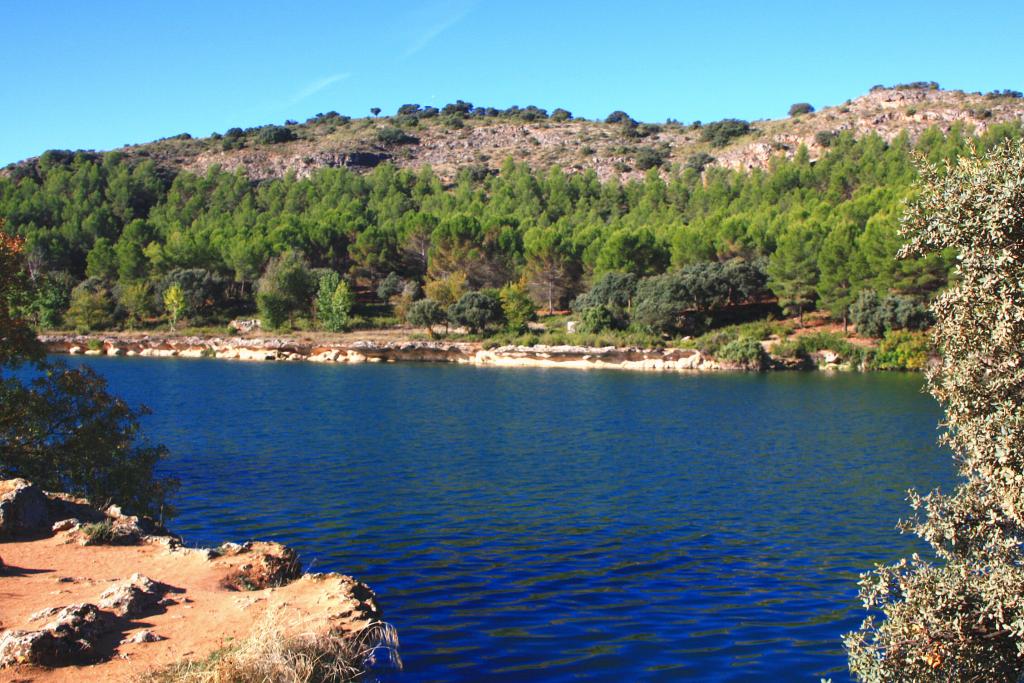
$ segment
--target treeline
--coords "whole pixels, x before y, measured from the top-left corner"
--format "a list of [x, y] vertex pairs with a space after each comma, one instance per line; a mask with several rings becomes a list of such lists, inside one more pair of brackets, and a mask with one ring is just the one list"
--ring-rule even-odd
[[[818, 307], [844, 320], [863, 290], [877, 293], [881, 308], [923, 301], [946, 284], [953, 253], [896, 261], [898, 219], [915, 173], [910, 157], [914, 151], [933, 161], [952, 159], [974, 144], [985, 150], [1006, 137], [1020, 138], [1021, 124], [1004, 124], [975, 137], [959, 127], [947, 134], [930, 129], [913, 146], [905, 135], [887, 143], [875, 135], [856, 140], [846, 132], [836, 137], [825, 156], [813, 162], [803, 148], [791, 159], [776, 158], [768, 171], [735, 172], [719, 168], [651, 170], [642, 182], [600, 181], [593, 172], [568, 174], [556, 167], [538, 173], [509, 160], [497, 171], [466, 167], [448, 187], [427, 167], [414, 172], [384, 164], [365, 175], [343, 169], [324, 169], [311, 176], [254, 183], [242, 172], [172, 173], [147, 160], [128, 159], [119, 154], [51, 152], [0, 177], [0, 212], [10, 230], [23, 237], [35, 293], [29, 305], [40, 326], [110, 327], [181, 317], [208, 325], [256, 310], [259, 291], [270, 292], [268, 267], [288, 258], [309, 270], [295, 292], [276, 304], [274, 322], [282, 324], [314, 316], [319, 282], [333, 272], [346, 290], [337, 295], [358, 305], [394, 303], [401, 318], [415, 301], [459, 281], [467, 292], [519, 285], [540, 308], [565, 309], [609, 272], [633, 276], [633, 296], [669, 303], [657, 306], [590, 312], [590, 319], [611, 318], [611, 325], [639, 325], [668, 333], [683, 332], [694, 320], [715, 323], [716, 311], [772, 296], [793, 315]], [[883, 311], [876, 319], [897, 320]]]

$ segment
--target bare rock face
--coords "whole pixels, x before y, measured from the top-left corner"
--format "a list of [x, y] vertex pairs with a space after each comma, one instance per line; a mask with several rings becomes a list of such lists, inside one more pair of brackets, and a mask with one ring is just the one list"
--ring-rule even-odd
[[58, 666], [89, 661], [95, 654], [96, 643], [107, 629], [107, 618], [95, 605], [84, 603], [67, 607], [58, 612], [56, 618], [38, 631], [9, 630], [0, 635], [0, 668], [20, 664], [34, 664], [44, 666]]
[[0, 482], [0, 537], [8, 537], [49, 531], [50, 523], [46, 497], [42, 490], [24, 479], [14, 479]]
[[135, 573], [130, 578], [118, 582], [111, 586], [100, 595], [99, 607], [114, 612], [117, 616], [132, 618], [145, 615], [158, 606], [166, 591], [166, 587], [141, 574]]

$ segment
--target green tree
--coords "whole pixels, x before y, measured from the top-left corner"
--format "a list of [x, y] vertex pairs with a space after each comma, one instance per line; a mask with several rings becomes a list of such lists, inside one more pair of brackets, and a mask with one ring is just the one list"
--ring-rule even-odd
[[116, 251], [107, 238], [98, 238], [95, 243], [87, 258], [86, 274], [88, 277], [106, 280], [112, 280], [116, 278], [118, 270], [118, 261]]
[[688, 279], [681, 271], [676, 271], [641, 279], [637, 285], [633, 315], [634, 322], [656, 333], [668, 333], [682, 330], [686, 325], [685, 314], [693, 298], [689, 286]]
[[444, 308], [455, 304], [467, 292], [467, 279], [464, 273], [457, 271], [438, 279], [428, 281], [424, 288], [426, 297], [436, 302]]
[[546, 309], [550, 312], [562, 304], [578, 276], [578, 268], [572, 257], [572, 247], [568, 238], [557, 230], [535, 227], [528, 230], [523, 236], [525, 264], [524, 273], [528, 289], [536, 301], [546, 304]]
[[257, 285], [257, 303], [263, 324], [270, 329], [280, 328], [286, 321], [291, 321], [297, 313], [306, 311], [315, 285], [313, 276], [304, 257], [296, 251], [287, 251], [271, 260]]
[[171, 322], [172, 330], [176, 327], [178, 321], [185, 312], [187, 307], [186, 300], [181, 284], [173, 283], [164, 291], [163, 298], [163, 303], [165, 311]]
[[34, 315], [36, 323], [41, 329], [53, 329], [59, 326], [70, 303], [71, 292], [75, 285], [75, 279], [68, 273], [62, 271], [53, 273], [46, 273], [36, 278], [31, 290], [31, 302], [29, 306]]
[[350, 323], [350, 315], [353, 302], [353, 297], [347, 282], [341, 279], [337, 272], [329, 271], [320, 277], [316, 301], [316, 308], [318, 323], [322, 329], [332, 332], [339, 332], [345, 330]]
[[1024, 353], [1024, 245], [1021, 208], [1024, 204], [1024, 146], [1009, 142], [982, 156], [963, 157], [948, 168], [923, 164], [917, 191], [902, 221], [902, 232], [909, 241], [902, 256], [928, 256], [952, 248], [960, 255], [953, 285], [934, 302], [935, 336], [942, 362], [928, 374], [928, 388], [945, 409], [943, 442], [951, 448], [959, 464], [960, 482], [952, 493], [933, 492], [926, 497], [912, 491], [910, 499], [916, 515], [902, 526], [930, 544], [935, 559], [915, 555], [862, 577], [861, 598], [872, 612], [859, 630], [845, 637], [852, 673], [863, 681], [1017, 681], [1024, 673], [1024, 509]]
[[405, 285], [401, 278], [396, 272], [392, 271], [388, 276], [384, 278], [378, 286], [377, 291], [378, 298], [385, 302], [402, 293]]
[[588, 309], [600, 307], [606, 310], [611, 315], [612, 323], [607, 326], [622, 328], [628, 324], [637, 288], [638, 279], [634, 273], [621, 273], [612, 271], [604, 274], [596, 281], [588, 292], [578, 297], [572, 304], [573, 310], [584, 315]]
[[448, 318], [455, 324], [467, 327], [471, 333], [476, 333], [494, 325], [501, 323], [503, 319], [503, 312], [500, 298], [496, 293], [480, 291], [476, 292], [467, 292], [459, 300], [448, 308]]
[[817, 258], [819, 239], [816, 229], [806, 224], [801, 224], [788, 230], [779, 240], [777, 249], [768, 261], [768, 285], [777, 296], [781, 307], [788, 313], [797, 312], [801, 324], [803, 312], [813, 305], [817, 294], [816, 287], [818, 280]]
[[536, 319], [536, 310], [534, 305], [523, 286], [518, 284], [508, 284], [500, 290], [500, 298], [503, 315], [508, 331], [515, 333], [522, 333], [528, 330], [528, 323]]
[[747, 121], [736, 119], [725, 119], [720, 121], [709, 123], [703, 126], [701, 132], [701, 140], [708, 142], [714, 147], [723, 147], [727, 145], [734, 139], [742, 136], [746, 134], [750, 131], [750, 125]]
[[[174, 511], [165, 505], [178, 482], [156, 476], [156, 466], [167, 450], [141, 441], [139, 418], [144, 411], [133, 411], [124, 401], [107, 393], [105, 381], [86, 367], [72, 370], [62, 364], [46, 362], [43, 349], [28, 322], [18, 314], [29, 292], [21, 254], [22, 242], [0, 231], [0, 478], [23, 477], [46, 489], [86, 496], [100, 506], [116, 501], [130, 512], [165, 517]], [[34, 379], [25, 381], [9, 372], [28, 362], [37, 370]]]
[[638, 230], [622, 229], [611, 234], [599, 253], [596, 264], [597, 272], [616, 271], [642, 276], [653, 274], [663, 271], [670, 260], [670, 255], [667, 249], [654, 235], [649, 229], [643, 228]]
[[431, 338], [435, 337], [434, 327], [443, 324], [447, 324], [447, 316], [443, 307], [437, 302], [429, 298], [425, 298], [411, 303], [408, 309], [406, 318], [409, 324], [418, 327], [426, 327]]
[[855, 226], [851, 223], [841, 223], [833, 228], [823, 240], [817, 260], [819, 275], [816, 290], [823, 306], [827, 308], [832, 316], [843, 321], [844, 334], [847, 330], [850, 306], [856, 293], [855, 285], [856, 275], [856, 237]]
[[120, 284], [115, 290], [117, 300], [127, 315], [126, 321], [129, 328], [133, 328], [135, 323], [139, 322], [150, 312], [152, 296], [151, 286], [145, 281], [130, 282]]
[[100, 283], [88, 280], [75, 287], [71, 294], [70, 305], [66, 314], [67, 321], [78, 331], [83, 332], [110, 329], [114, 324], [114, 301], [108, 289]]

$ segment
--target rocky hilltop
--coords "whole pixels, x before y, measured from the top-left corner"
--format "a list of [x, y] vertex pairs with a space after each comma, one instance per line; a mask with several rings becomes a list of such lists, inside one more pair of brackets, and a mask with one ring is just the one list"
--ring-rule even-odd
[[[630, 120], [609, 122], [541, 117], [530, 120], [506, 116], [401, 116], [353, 119], [332, 113], [297, 122], [199, 139], [185, 135], [144, 144], [129, 145], [117, 150], [130, 158], [151, 159], [170, 171], [186, 170], [201, 174], [214, 165], [230, 171], [241, 169], [253, 180], [275, 179], [291, 172], [302, 178], [324, 167], [344, 167], [363, 171], [387, 161], [401, 168], [416, 169], [429, 165], [446, 181], [467, 167], [481, 173], [497, 169], [509, 157], [541, 170], [556, 165], [571, 172], [595, 171], [600, 180], [640, 178], [652, 166], [667, 172], [675, 165], [717, 165], [734, 169], [766, 168], [774, 156], [792, 156], [804, 145], [813, 160], [823, 154], [831, 137], [847, 130], [857, 137], [875, 133], [889, 142], [905, 131], [914, 140], [932, 126], [946, 132], [958, 123], [980, 134], [993, 125], [1023, 120], [1024, 102], [1017, 93], [974, 93], [940, 90], [931, 83], [889, 88], [875, 87], [869, 93], [838, 105], [779, 119], [751, 122], [749, 131], [718, 146], [707, 138], [704, 126], [674, 122], [642, 125]], [[29, 160], [8, 167], [7, 173], [34, 163]], [[281, 135], [266, 135], [267, 128]]]
[[0, 679], [25, 681], [148, 680], [157, 670], [161, 681], [179, 680], [170, 672], [184, 660], [204, 663], [190, 666], [193, 677], [215, 659], [219, 666], [232, 666], [236, 681], [266, 670], [289, 644], [300, 640], [311, 653], [337, 655], [333, 643], [350, 654], [346, 666], [358, 667], [381, 646], [396, 647], [392, 630], [384, 624], [373, 592], [364, 584], [341, 574], [303, 574], [294, 551], [277, 543], [228, 543], [214, 549], [186, 548], [179, 538], [149, 519], [126, 515], [115, 505], [101, 510], [83, 499], [43, 491], [22, 478], [0, 482]]

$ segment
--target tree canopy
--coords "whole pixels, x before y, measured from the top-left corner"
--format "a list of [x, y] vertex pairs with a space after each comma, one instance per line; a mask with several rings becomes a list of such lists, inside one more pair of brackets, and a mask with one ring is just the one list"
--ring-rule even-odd
[[915, 196], [904, 217], [901, 230], [909, 241], [902, 255], [921, 257], [952, 249], [959, 254], [954, 283], [936, 299], [934, 337], [941, 354], [941, 364], [928, 373], [928, 388], [945, 410], [943, 442], [950, 446], [959, 464], [960, 483], [952, 493], [935, 491], [925, 497], [912, 491], [910, 498], [916, 516], [901, 525], [930, 544], [934, 558], [914, 556], [862, 577], [861, 598], [872, 613], [846, 640], [852, 672], [863, 681], [1016, 681], [1024, 672], [1024, 491], [1024, 293], [1024, 145], [1009, 142], [984, 155], [967, 155], [948, 167], [923, 164]]

